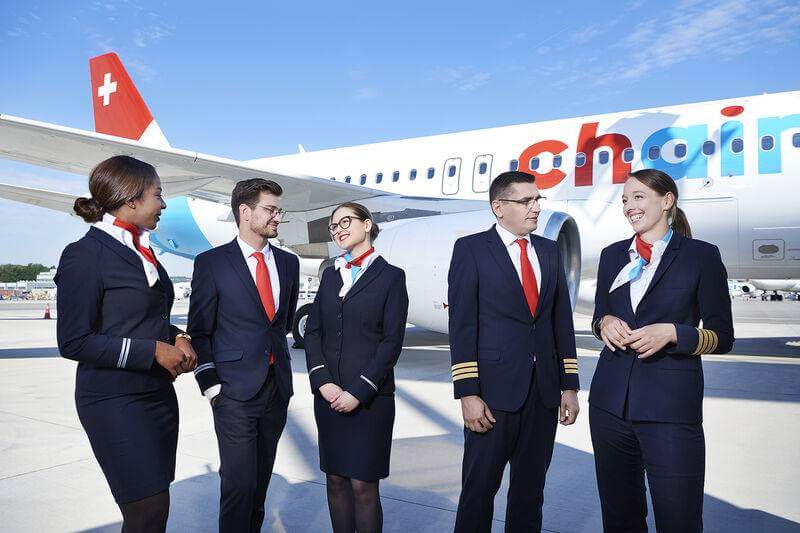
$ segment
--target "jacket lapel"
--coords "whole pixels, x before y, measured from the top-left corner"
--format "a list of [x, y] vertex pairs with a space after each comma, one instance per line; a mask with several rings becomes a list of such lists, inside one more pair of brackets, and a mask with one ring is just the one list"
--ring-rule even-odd
[[[346, 301], [362, 290], [378, 277], [387, 264], [385, 260], [382, 256], [375, 259], [371, 265], [366, 270], [355, 282], [342, 300]], [[341, 274], [337, 271], [340, 282], [340, 289], [341, 287]]]
[[506, 280], [510, 290], [514, 294], [513, 298], [522, 313], [524, 309], [524, 316], [531, 316], [530, 312], [519, 277], [504, 244], [499, 235], [494, 227], [487, 231], [487, 242], [489, 250], [493, 258], [500, 268], [502, 277]]
[[543, 307], [543, 302], [551, 285], [556, 275], [554, 260], [553, 254], [548, 252], [536, 236], [531, 235], [530, 239], [540, 265], [541, 276], [538, 303], [535, 313], [534, 320], [537, 319]]
[[[625, 321], [631, 326], [635, 315], [631, 304], [630, 281], [617, 288], [615, 292], [619, 292], [618, 297], [623, 299], [623, 308], [626, 314]], [[616, 270], [614, 272], [614, 277], [612, 281], [622, 269], [626, 265], [630, 262], [630, 256], [628, 247], [626, 246], [621, 252]]]
[[232, 266], [234, 271], [238, 276], [243, 284], [247, 292], [251, 297], [252, 301], [260, 311], [266, 321], [269, 322], [261, 301], [256, 285], [250, 273], [249, 269], [236, 239], [227, 245], [228, 247], [227, 252], [229, 261]]
[[[674, 232], [662, 256], [656, 271], [642, 298], [642, 302], [658, 283], [677, 256], [683, 237]], [[639, 306], [637, 309], [641, 309], [641, 302]]]
[[89, 231], [90, 235], [99, 240], [115, 253], [140, 271], [145, 279], [146, 281], [146, 277], [141, 260], [138, 254], [102, 230], [92, 227]]
[[276, 247], [271, 247], [270, 251], [273, 255], [278, 273], [279, 281], [279, 287], [286, 290], [279, 290], [279, 300], [276, 304], [276, 308], [274, 317], [277, 317], [284, 305], [283, 302], [287, 298], [290, 291], [288, 289], [288, 276], [286, 258], [283, 253], [277, 252]]

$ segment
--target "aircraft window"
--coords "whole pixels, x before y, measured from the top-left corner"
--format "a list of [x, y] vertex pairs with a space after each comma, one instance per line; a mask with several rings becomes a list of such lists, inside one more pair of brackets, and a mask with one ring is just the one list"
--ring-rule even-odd
[[702, 151], [704, 155], [708, 156], [712, 155], [715, 151], [715, 145], [714, 141], [708, 141], [704, 142], [702, 146]]
[[800, 133], [795, 133], [792, 138], [792, 143], [795, 148], [800, 148]]
[[558, 168], [561, 166], [563, 159], [561, 155], [555, 155], [553, 159], [553, 168]]
[[601, 151], [600, 151], [598, 156], [598, 160], [600, 164], [607, 164], [609, 160], [609, 152], [605, 150]]
[[479, 164], [479, 174], [482, 175], [486, 173], [488, 169], [488, 167], [487, 163], [483, 162]]
[[734, 153], [739, 153], [743, 151], [743, 140], [740, 138], [736, 138], [732, 140], [731, 145], [731, 151]]
[[509, 165], [509, 169], [510, 171], [514, 171], [518, 170], [518, 160], [514, 159], [510, 161]]
[[648, 157], [650, 160], [654, 160], [659, 159], [660, 155], [660, 147], [658, 146], [651, 146], [648, 151]]
[[677, 158], [683, 158], [686, 156], [687, 152], [687, 145], [683, 143], [680, 143], [675, 145], [674, 150], [674, 156]]
[[448, 168], [448, 177], [454, 177], [456, 173], [456, 166], [454, 165], [450, 165]]
[[366, 183], [367, 176], [365, 175], [367, 174], [362, 174], [360, 177], [360, 184], [363, 185]]
[[412, 181], [416, 179], [417, 175], [417, 171], [416, 169], [412, 169], [409, 174], [409, 180]]
[[347, 183], [351, 183], [351, 175], [350, 177], [349, 175], [345, 177], [345, 182]]
[[530, 170], [537, 170], [539, 167], [540, 161], [538, 157], [532, 157], [529, 164]]
[[761, 142], [761, 146], [762, 150], [767, 151], [771, 150], [774, 146], [774, 139], [771, 135], [767, 135], [762, 137]]
[[433, 179], [435, 175], [435, 169], [432, 167], [430, 167], [427, 172], [427, 178], [429, 179]]
[[582, 152], [576, 153], [575, 164], [576, 167], [580, 167], [584, 166], [586, 161], [586, 157], [585, 153]]
[[392, 181], [395, 182], [399, 181], [400, 173], [399, 171], [394, 171], [392, 177]]
[[380, 172], [376, 174], [375, 182], [377, 183], [381, 183], [383, 178], [383, 173]]
[[629, 163], [633, 161], [634, 156], [634, 152], [633, 148], [627, 148], [623, 150], [623, 152], [622, 157], [624, 162]]

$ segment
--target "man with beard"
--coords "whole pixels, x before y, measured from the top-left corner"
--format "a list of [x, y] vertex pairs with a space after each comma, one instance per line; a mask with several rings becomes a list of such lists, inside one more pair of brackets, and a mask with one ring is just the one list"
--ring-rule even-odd
[[286, 336], [292, 325], [298, 296], [299, 264], [297, 257], [270, 245], [268, 239], [276, 237], [284, 213], [280, 206], [281, 187], [275, 182], [262, 179], [249, 179], [237, 183], [232, 193], [231, 207], [239, 232], [238, 237], [229, 243], [200, 254], [195, 261], [188, 321], [188, 332], [198, 356], [195, 376], [202, 392], [211, 402], [220, 456], [221, 490], [219, 532], [260, 532], [265, 515], [264, 504], [279, 439], [286, 422], [288, 402], [292, 394], [290, 356]]

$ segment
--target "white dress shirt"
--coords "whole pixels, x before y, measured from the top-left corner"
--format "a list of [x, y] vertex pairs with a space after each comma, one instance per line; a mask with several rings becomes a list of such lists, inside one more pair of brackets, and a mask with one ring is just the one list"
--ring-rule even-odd
[[349, 291], [359, 278], [360, 279], [366, 270], [374, 261], [380, 255], [376, 252], [373, 252], [362, 261], [360, 269], [355, 279], [352, 276], [351, 269], [344, 268], [348, 261], [342, 256], [337, 257], [334, 264], [335, 269], [339, 271], [343, 284], [339, 292], [339, 297], [343, 298]]
[[[653, 246], [650, 262], [642, 267], [642, 271], [638, 278], [630, 282], [630, 292], [631, 306], [635, 313], [653, 278], [656, 271], [660, 263], [661, 258], [668, 245], [669, 241], [659, 241]], [[635, 236], [632, 240], [628, 250], [630, 259], [632, 261], [640, 257], [636, 247], [636, 240]], [[658, 244], [663, 242], [664, 244]]]
[[[495, 225], [496, 230], [505, 246], [520, 280], [522, 284], [521, 259], [521, 248], [515, 241], [520, 238], [504, 228], [499, 223]], [[541, 293], [541, 269], [537, 254], [530, 241], [530, 235], [526, 235], [524, 238], [527, 242], [526, 246], [528, 257], [533, 268], [535, 274], [538, 292]]]
[[[272, 289], [273, 297], [277, 312], [280, 299], [280, 288], [279, 277], [274, 255], [271, 250], [271, 246], [268, 243], [262, 250], [269, 275]], [[237, 241], [245, 260], [253, 280], [256, 284], [256, 273], [258, 261], [252, 254], [258, 250], [254, 248], [237, 236]], [[203, 392], [204, 396], [210, 401], [220, 393], [222, 388], [221, 383], [210, 387]]]
[[[124, 228], [113, 225], [117, 218], [106, 212], [101, 221], [94, 223], [93, 226], [105, 232], [124, 245], [135, 252], [142, 262], [147, 281], [149, 286], [153, 287], [159, 278], [157, 267], [147, 260], [135, 246], [133, 240], [133, 235]], [[142, 229], [139, 239], [140, 245], [146, 248], [150, 248], [150, 232]]]

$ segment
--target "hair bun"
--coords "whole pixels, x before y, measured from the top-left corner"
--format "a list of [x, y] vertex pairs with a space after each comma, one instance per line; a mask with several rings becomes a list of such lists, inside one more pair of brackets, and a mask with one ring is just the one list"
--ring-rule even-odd
[[101, 205], [93, 198], [80, 197], [75, 200], [73, 208], [76, 214], [82, 218], [88, 223], [94, 223], [100, 221], [104, 214]]

